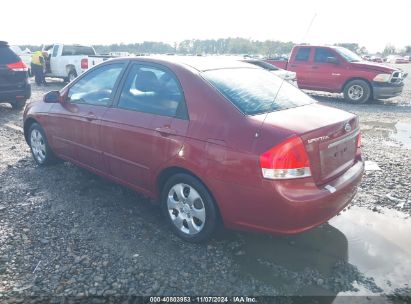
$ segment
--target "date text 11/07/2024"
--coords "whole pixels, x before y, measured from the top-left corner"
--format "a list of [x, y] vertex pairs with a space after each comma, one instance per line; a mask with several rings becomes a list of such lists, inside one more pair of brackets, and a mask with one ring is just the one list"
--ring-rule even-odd
[[186, 296], [178, 296], [174, 297], [170, 296], [164, 297], [150, 297], [150, 303], [256, 303], [258, 302], [255, 297], [241, 296], [226, 297], [210, 296], [198, 296], [194, 297]]

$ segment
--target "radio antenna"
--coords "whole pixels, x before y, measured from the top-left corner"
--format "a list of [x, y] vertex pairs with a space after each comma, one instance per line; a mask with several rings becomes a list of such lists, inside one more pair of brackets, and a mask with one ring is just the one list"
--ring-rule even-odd
[[302, 42], [305, 42], [305, 40], [307, 37], [312, 25], [314, 22], [317, 15], [317, 13], [315, 13], [312, 18], [303, 37]]
[[[268, 115], [271, 111], [273, 106], [282, 87], [285, 80], [283, 78], [282, 81], [276, 94], [268, 110], [265, 114], [264, 118], [260, 126], [257, 130], [255, 134], [255, 138], [257, 138], [260, 136], [260, 132], [262, 127], [263, 126]], [[303, 41], [304, 41], [308, 34], [310, 30], [312, 25], [314, 22], [317, 15], [317, 13], [315, 13], [312, 18], [303, 37]], [[289, 57], [288, 60], [290, 59]]]

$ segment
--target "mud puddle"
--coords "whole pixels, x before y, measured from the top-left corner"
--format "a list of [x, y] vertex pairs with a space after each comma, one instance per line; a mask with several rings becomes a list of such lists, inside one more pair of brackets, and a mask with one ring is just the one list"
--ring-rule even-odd
[[242, 275], [270, 284], [283, 295], [323, 295], [333, 298], [339, 295], [366, 295], [395, 294], [398, 289], [405, 290], [406, 294], [410, 296], [411, 278], [411, 219], [402, 213], [382, 208], [381, 213], [374, 212], [365, 208], [354, 206], [339, 215], [326, 224], [300, 235], [283, 237], [246, 233], [237, 234], [237, 247], [231, 248], [234, 261], [238, 264]]
[[[397, 121], [399, 122], [386, 122], [370, 121], [361, 122], [361, 128], [362, 132], [366, 133], [372, 136], [379, 137], [386, 140], [385, 142], [386, 146], [399, 147], [403, 147], [411, 150], [411, 123], [409, 122]], [[388, 141], [387, 139], [392, 139]]]
[[405, 148], [411, 149], [411, 123], [401, 122], [399, 122], [395, 124], [395, 126], [396, 132], [392, 133], [391, 133], [390, 137], [399, 142], [402, 143]]

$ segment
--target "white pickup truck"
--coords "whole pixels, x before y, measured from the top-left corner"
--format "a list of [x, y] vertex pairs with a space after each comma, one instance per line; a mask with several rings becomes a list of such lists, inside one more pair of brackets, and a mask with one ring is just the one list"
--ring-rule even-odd
[[109, 56], [99, 55], [98, 56], [92, 46], [59, 44], [58, 44], [51, 45], [47, 45], [43, 47], [43, 52], [48, 52], [48, 58], [46, 58], [46, 72], [45, 76], [49, 77], [62, 78], [66, 81], [71, 81], [91, 67], [112, 57]]

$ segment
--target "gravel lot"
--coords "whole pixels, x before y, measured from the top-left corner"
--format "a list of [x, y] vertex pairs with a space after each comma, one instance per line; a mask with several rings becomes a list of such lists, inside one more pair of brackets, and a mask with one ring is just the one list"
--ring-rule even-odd
[[[381, 170], [367, 170], [352, 208], [326, 224], [309, 232], [293, 237], [276, 237], [242, 232], [220, 231], [215, 238], [206, 244], [186, 244], [170, 233], [157, 207], [138, 194], [103, 179], [67, 163], [45, 168], [36, 167], [19, 128], [22, 124], [22, 113], [4, 104], [0, 106], [0, 302], [10, 297], [45, 296], [72, 296], [151, 295], [327, 295], [331, 297], [329, 303], [338, 295], [383, 295], [395, 303], [405, 303], [411, 296], [411, 253], [411, 195], [411, 77], [407, 78], [405, 92], [399, 97], [363, 105], [348, 105], [336, 94], [309, 93], [323, 103], [359, 114], [363, 133], [363, 152], [365, 160], [375, 162]], [[33, 83], [33, 99], [41, 98], [46, 91], [61, 88], [63, 83], [49, 78], [49, 87], [38, 87]], [[411, 63], [400, 67], [411, 73]]]

